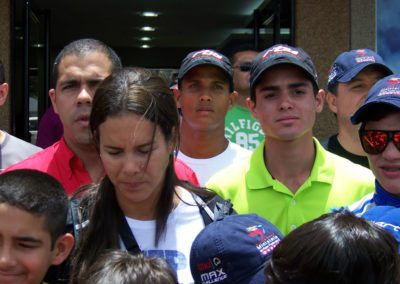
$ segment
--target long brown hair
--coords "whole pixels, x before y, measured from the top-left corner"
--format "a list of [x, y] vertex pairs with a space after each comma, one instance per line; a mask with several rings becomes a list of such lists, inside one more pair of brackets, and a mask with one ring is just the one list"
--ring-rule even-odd
[[[181, 184], [175, 173], [174, 166], [174, 159], [178, 144], [179, 118], [175, 101], [163, 79], [146, 69], [140, 68], [124, 68], [117, 71], [105, 79], [95, 93], [90, 120], [90, 125], [95, 143], [99, 148], [99, 127], [108, 118], [131, 112], [137, 114], [154, 123], [153, 140], [157, 126], [160, 129], [166, 141], [175, 143], [176, 147], [175, 151], [171, 151], [168, 165], [166, 171], [163, 189], [156, 207], [156, 236], [155, 243], [157, 244], [165, 229], [168, 217], [173, 208], [173, 203], [175, 191], [175, 187]], [[83, 274], [106, 249], [119, 249], [119, 242], [118, 221], [120, 208], [116, 198], [114, 186], [106, 175], [93, 196], [88, 194], [88, 198], [93, 198], [92, 207], [89, 215], [90, 221], [88, 226], [81, 235], [72, 259], [72, 275], [71, 282], [75, 284], [78, 278]]]

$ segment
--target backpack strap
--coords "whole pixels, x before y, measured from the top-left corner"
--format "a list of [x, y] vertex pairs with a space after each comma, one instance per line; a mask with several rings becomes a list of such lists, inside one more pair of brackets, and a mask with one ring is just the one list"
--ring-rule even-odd
[[192, 196], [199, 208], [200, 213], [203, 219], [205, 226], [217, 220], [229, 215], [236, 214], [233, 208], [233, 204], [229, 200], [225, 200], [218, 195], [216, 195], [210, 198], [206, 197], [200, 196], [192, 192], [190, 192]]
[[118, 213], [117, 211], [118, 218], [118, 222], [119, 234], [124, 245], [127, 250], [128, 251], [132, 254], [142, 253], [141, 252], [141, 251], [134, 236], [124, 215], [121, 209], [118, 206]]

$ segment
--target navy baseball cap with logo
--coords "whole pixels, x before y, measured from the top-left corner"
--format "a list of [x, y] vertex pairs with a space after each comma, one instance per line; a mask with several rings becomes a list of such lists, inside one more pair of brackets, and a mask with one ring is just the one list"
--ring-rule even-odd
[[300, 48], [291, 47], [291, 46], [282, 44], [278, 44], [271, 47], [259, 53], [253, 62], [250, 72], [250, 87], [252, 91], [263, 73], [270, 68], [276, 65], [281, 64], [292, 64], [301, 68], [311, 80], [314, 86], [318, 89], [318, 78], [316, 69], [309, 55], [305, 51]]
[[367, 210], [361, 217], [373, 222], [386, 230], [393, 235], [399, 244], [399, 254], [400, 252], [400, 208], [392, 206], [376, 206]]
[[390, 105], [400, 110], [400, 74], [394, 74], [386, 77], [376, 82], [369, 92], [364, 102], [355, 113], [351, 116], [351, 123], [356, 124], [365, 121], [372, 108], [377, 105]]
[[273, 250], [279, 243], [283, 237], [279, 230], [272, 224], [263, 218], [255, 214], [245, 214], [241, 215], [232, 215], [219, 219], [205, 227], [199, 234], [193, 242], [190, 255], [190, 266], [192, 275], [196, 284], [217, 283], [263, 284], [267, 281], [264, 272], [264, 267], [266, 263], [270, 258]]
[[378, 66], [383, 71], [386, 76], [393, 74], [390, 68], [386, 66], [382, 58], [375, 52], [369, 49], [358, 49], [341, 53], [335, 60], [330, 70], [328, 78], [328, 84], [327, 86], [329, 91], [332, 91], [334, 87], [337, 83], [346, 83], [350, 81], [355, 77], [365, 68], [372, 65]]
[[202, 49], [204, 50], [194, 51], [188, 54], [183, 60], [180, 67], [178, 75], [178, 87], [180, 88], [182, 80], [187, 73], [194, 68], [203, 65], [210, 65], [215, 66], [221, 69], [226, 75], [229, 81], [230, 89], [231, 93], [233, 90], [233, 70], [230, 61], [227, 57], [220, 53], [214, 50], [208, 49]]

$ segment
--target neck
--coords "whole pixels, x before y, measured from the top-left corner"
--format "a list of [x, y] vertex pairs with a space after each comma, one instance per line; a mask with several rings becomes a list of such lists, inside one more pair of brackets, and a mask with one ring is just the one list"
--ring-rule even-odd
[[240, 106], [244, 108], [247, 108], [247, 101], [246, 103], [247, 96], [242, 94], [243, 93], [239, 93], [236, 99], [235, 104]]
[[0, 130], [0, 145], [4, 142], [6, 134], [5, 133], [5, 132]]
[[339, 127], [339, 131], [337, 137], [340, 144], [345, 150], [353, 154], [360, 156], [366, 156], [366, 154], [363, 150], [358, 136], [358, 126], [351, 125], [349, 128], [343, 127]]
[[96, 183], [100, 182], [100, 181], [104, 175], [104, 169], [99, 155], [96, 149], [94, 144], [82, 144], [74, 143], [70, 141], [64, 136], [65, 141], [67, 145], [76, 156], [81, 159], [93, 182]]
[[186, 155], [192, 158], [203, 159], [207, 158], [211, 158], [220, 154], [225, 151], [228, 146], [228, 141], [224, 135], [224, 128], [218, 128], [213, 130], [199, 131], [197, 130], [195, 131], [190, 127], [183, 123], [181, 126], [180, 151]]
[[315, 159], [315, 148], [311, 133], [299, 139], [291, 141], [280, 141], [267, 137], [265, 142], [264, 157], [265, 165], [273, 178], [278, 180], [290, 189], [294, 194], [310, 175]]

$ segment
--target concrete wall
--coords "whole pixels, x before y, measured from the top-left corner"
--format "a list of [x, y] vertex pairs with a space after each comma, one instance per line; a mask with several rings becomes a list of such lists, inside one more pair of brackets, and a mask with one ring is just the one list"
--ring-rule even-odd
[[[376, 28], [375, 5], [375, 0], [300, 0], [295, 2], [295, 45], [300, 47], [310, 54], [318, 70], [320, 87], [326, 89], [328, 73], [331, 65], [338, 54], [346, 50], [363, 47], [375, 49], [375, 32]], [[325, 103], [324, 111], [318, 116], [316, 124], [314, 128], [314, 134], [319, 138], [324, 138], [329, 136], [337, 131], [336, 122], [334, 117]]]
[[[6, 80], [10, 80], [10, 0], [0, 0], [0, 58], [4, 64], [6, 75]], [[4, 106], [0, 108], [0, 128], [8, 132], [10, 128], [10, 120], [11, 116], [10, 111], [10, 101], [9, 97], [7, 101]], [[9, 96], [13, 92], [10, 89]]]

